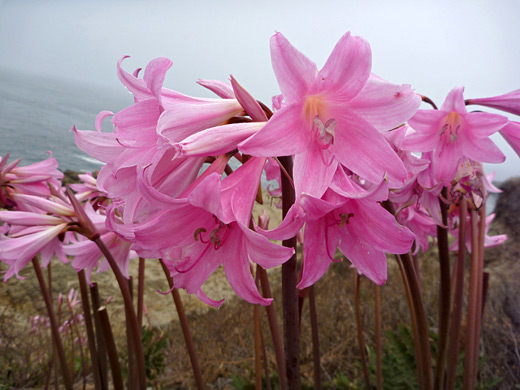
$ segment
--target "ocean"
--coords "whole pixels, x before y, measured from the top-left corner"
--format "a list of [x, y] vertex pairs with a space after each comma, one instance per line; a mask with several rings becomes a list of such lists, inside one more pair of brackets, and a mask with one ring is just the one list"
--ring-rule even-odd
[[[119, 111], [133, 103], [132, 97], [121, 84], [121, 93], [92, 86], [19, 73], [16, 71], [0, 68], [0, 156], [10, 152], [9, 162], [22, 157], [21, 166], [48, 158], [47, 151], [51, 151], [58, 162], [61, 170], [87, 171], [101, 168], [102, 164], [84, 153], [76, 147], [71, 129], [73, 125], [82, 130], [94, 130], [95, 117], [101, 110]], [[104, 120], [104, 130], [110, 130], [110, 119]]]

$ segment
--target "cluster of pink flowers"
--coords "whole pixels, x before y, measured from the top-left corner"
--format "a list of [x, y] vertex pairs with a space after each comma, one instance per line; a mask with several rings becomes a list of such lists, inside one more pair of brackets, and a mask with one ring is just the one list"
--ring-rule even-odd
[[[294, 250], [269, 241], [288, 239], [303, 231], [303, 267], [298, 288], [309, 287], [321, 278], [340, 250], [358, 271], [380, 285], [386, 281], [386, 253], [399, 254], [428, 248], [428, 238], [436, 236], [436, 225], [441, 225], [439, 196], [446, 187], [450, 202], [466, 195], [476, 208], [486, 198], [486, 191], [494, 189], [482, 171], [481, 162], [500, 163], [506, 158], [488, 137], [498, 131], [520, 152], [520, 124], [500, 115], [482, 112], [468, 112], [465, 105], [478, 104], [520, 114], [520, 95], [518, 91], [494, 98], [464, 100], [462, 86], [453, 89], [440, 109], [419, 110], [423, 98], [408, 85], [394, 85], [371, 73], [371, 48], [365, 39], [347, 34], [341, 37], [321, 71], [279, 32], [271, 38], [271, 58], [281, 94], [273, 98], [272, 110], [259, 102], [231, 76], [229, 83], [202, 79], [197, 83], [217, 94], [216, 98], [195, 98], [163, 87], [165, 76], [173, 62], [161, 57], [150, 62], [139, 79], [140, 69], [131, 74], [122, 68], [123, 57], [116, 67], [119, 79], [133, 95], [135, 104], [115, 114], [105, 110], [98, 115], [94, 131], [72, 129], [79, 148], [105, 164], [96, 178], [89, 174], [81, 175], [82, 184], [73, 187], [85, 210], [126, 273], [131, 257], [162, 258], [170, 269], [176, 287], [185, 289], [210, 305], [218, 306], [223, 302], [206, 296], [201, 287], [211, 274], [222, 264], [229, 283], [238, 295], [249, 302], [267, 305], [272, 301], [259, 293], [250, 269], [254, 263], [269, 269], [280, 265], [293, 256]], [[44, 266], [55, 253], [64, 262], [72, 255], [74, 268], [92, 271], [102, 256], [96, 245], [80, 234], [78, 215], [63, 192], [54, 158], [22, 168], [4, 158], [0, 163], [0, 205], [9, 210], [0, 212], [3, 223], [0, 245], [0, 260], [10, 265], [4, 279], [17, 275], [25, 264], [40, 251]], [[280, 167], [280, 156], [293, 156], [292, 182], [296, 200], [281, 225], [270, 231], [252, 219], [252, 210], [264, 175], [280, 183], [282, 175], [291, 175]], [[111, 116], [113, 132], [101, 132], [101, 122]], [[457, 214], [449, 217], [449, 229], [456, 236]], [[382, 206], [386, 201], [396, 204], [396, 217]], [[488, 238], [487, 245], [498, 245], [506, 237]], [[280, 184], [269, 192], [280, 197]], [[100, 262], [99, 271], [108, 268], [107, 262]]]

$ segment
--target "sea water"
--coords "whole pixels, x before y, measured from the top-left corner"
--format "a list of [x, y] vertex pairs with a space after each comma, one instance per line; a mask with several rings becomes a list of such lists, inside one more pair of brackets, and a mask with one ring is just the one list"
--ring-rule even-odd
[[[72, 129], [74, 124], [79, 130], [94, 130], [95, 117], [101, 110], [109, 110], [115, 113], [134, 103], [131, 96], [122, 85], [120, 93], [96, 87], [20, 73], [16, 71], [0, 68], [0, 156], [10, 152], [9, 162], [22, 157], [21, 166], [48, 158], [47, 151], [51, 151], [58, 162], [60, 170], [84, 171], [98, 169], [102, 166], [100, 162], [84, 153], [75, 145]], [[104, 129], [110, 131], [112, 125], [108, 118], [104, 123]]]

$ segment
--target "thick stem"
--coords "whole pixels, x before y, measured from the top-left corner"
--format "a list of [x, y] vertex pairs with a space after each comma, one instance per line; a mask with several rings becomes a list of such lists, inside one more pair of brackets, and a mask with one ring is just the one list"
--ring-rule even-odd
[[468, 298], [467, 321], [464, 368], [464, 390], [474, 390], [475, 380], [476, 374], [473, 362], [475, 361], [475, 346], [476, 324], [478, 313], [478, 293], [479, 251], [477, 213], [475, 210], [471, 210], [471, 241], [472, 245], [471, 258], [471, 265], [468, 292]]
[[201, 390], [205, 389], [205, 386], [200, 367], [195, 347], [182, 301], [178, 290], [174, 286], [174, 282], [166, 265], [162, 259], [159, 260], [169, 285], [172, 290], [172, 295], [179, 318], [180, 325], [188, 352], [197, 388], [197, 389]]
[[[294, 255], [282, 265], [282, 298], [284, 329], [284, 341], [287, 377], [289, 389], [297, 390], [301, 389], [300, 371], [300, 337], [298, 309], [297, 278], [297, 268], [296, 249], [297, 241], [295, 236], [282, 242], [283, 246], [295, 249]], [[294, 188], [291, 182], [293, 164], [292, 157], [288, 156], [278, 158], [287, 175], [281, 175], [282, 187], [282, 214], [284, 218], [295, 201], [295, 193]]]
[[105, 342], [103, 334], [103, 330], [101, 324], [98, 311], [100, 309], [101, 305], [98, 288], [96, 283], [92, 283], [90, 287], [90, 293], [92, 302], [93, 310], [92, 310], [94, 322], [96, 332], [97, 353], [99, 370], [100, 374], [101, 384], [103, 390], [108, 390], [107, 360], [107, 351]]
[[106, 343], [107, 350], [112, 374], [112, 378], [114, 386], [114, 390], [124, 390], [124, 384], [118, 357], [117, 349], [115, 344], [113, 335], [107, 311], [105, 307], [101, 307], [98, 311], [101, 326], [103, 330], [104, 339]]
[[412, 329], [414, 340], [414, 345], [415, 357], [417, 368], [417, 373], [419, 385], [420, 390], [424, 388], [424, 383], [422, 362], [420, 348], [419, 337], [417, 328], [417, 324], [415, 311], [409, 285], [404, 269], [401, 259], [395, 254], [396, 263], [397, 262], [405, 290], [408, 305], [410, 314]]
[[312, 342], [313, 353], [314, 375], [314, 389], [318, 390], [322, 390], [321, 377], [320, 350], [319, 339], [319, 333], [316, 307], [314, 285], [309, 287], [309, 303], [311, 324]]
[[428, 331], [428, 326], [424, 307], [421, 294], [417, 280], [411, 257], [409, 254], [402, 254], [400, 256], [409, 286], [416, 319], [417, 331], [419, 340], [419, 348], [421, 356], [421, 363], [423, 379], [423, 385], [425, 390], [432, 389], [433, 384], [432, 377], [431, 354]]
[[38, 259], [36, 257], [32, 259], [33, 266], [40, 286], [40, 287], [46, 306], [50, 322], [51, 330], [54, 344], [56, 348], [62, 372], [63, 382], [66, 389], [71, 390], [73, 389], [73, 382], [68, 367], [64, 349], [59, 333], [57, 321], [55, 316], [51, 299], [46, 285], [41, 267]]
[[146, 389], [146, 374], [143, 350], [140, 331], [128, 284], [128, 282], [121, 272], [114, 258], [100, 237], [98, 237], [93, 239], [104, 255], [114, 273], [123, 297], [126, 313], [128, 320], [134, 347], [137, 366], [137, 373], [139, 389]]
[[380, 288], [378, 285], [374, 285], [375, 316], [375, 321], [376, 357], [376, 372], [377, 390], [382, 390], [383, 386], [382, 361], [382, 353], [381, 330], [381, 324], [380, 301]]
[[[449, 252], [448, 232], [446, 227], [437, 226], [437, 238], [439, 258], [440, 272], [439, 299], [439, 314], [438, 318], [439, 324], [439, 330], [437, 356], [437, 361], [435, 373], [435, 389], [439, 390], [443, 387], [443, 383], [446, 360], [450, 311], [451, 295], [451, 278]], [[441, 198], [439, 200], [443, 226], [447, 226], [448, 220], [448, 213], [447, 206]], [[442, 197], [447, 200], [447, 189], [445, 186], [442, 191]]]
[[262, 390], [262, 364], [261, 347], [261, 343], [260, 326], [261, 328], [260, 319], [260, 308], [258, 304], [253, 305], [253, 309], [254, 335], [254, 340], [255, 362], [255, 390]]
[[138, 285], [137, 308], [137, 317], [140, 330], [142, 327], [143, 318], [144, 300], [144, 292], [145, 270], [145, 259], [139, 256], [138, 281]]
[[87, 335], [89, 350], [90, 352], [95, 389], [97, 390], [101, 389], [101, 378], [99, 369], [98, 354], [96, 346], [91, 312], [88, 293], [87, 282], [84, 269], [78, 272], [78, 277], [84, 316], [85, 324], [87, 331]]
[[484, 285], [484, 244], [486, 228], [486, 206], [484, 201], [479, 211], [479, 218], [478, 251], [479, 252], [478, 265], [478, 285], [476, 302], [477, 308], [475, 325], [474, 348], [473, 364], [474, 370], [474, 385], [476, 385], [478, 370], [478, 360], [480, 349], [480, 338], [482, 322], [484, 297], [483, 293]]
[[[283, 343], [276, 313], [274, 306], [274, 301], [269, 306], [265, 306], [267, 314], [272, 340], [274, 348], [280, 385], [281, 390], [287, 390], [288, 386], [287, 381], [285, 365], [285, 355], [283, 347]], [[272, 298], [267, 272], [261, 266], [257, 265], [257, 273], [259, 276], [260, 281], [264, 298]]]
[[459, 222], [458, 255], [454, 270], [454, 285], [453, 300], [449, 332], [449, 341], [447, 353], [446, 375], [445, 386], [445, 390], [454, 390], [456, 377], [456, 372], [459, 350], [463, 309], [464, 274], [465, 268], [466, 247], [467, 211], [467, 202], [463, 197], [459, 206]]
[[[399, 255], [410, 292], [411, 301], [414, 309], [411, 315], [415, 316], [417, 330], [418, 346], [416, 350], [419, 354], [420, 364], [418, 361], [418, 367], [421, 371], [419, 378], [421, 389], [426, 390], [432, 389], [433, 385], [431, 357], [431, 352], [428, 331], [428, 327], [427, 320], [421, 293], [412, 259], [409, 253]], [[387, 201], [383, 204], [389, 212], [395, 215], [395, 210], [394, 206], [391, 202]]]
[[367, 390], [371, 389], [370, 379], [366, 357], [366, 352], [363, 333], [363, 328], [361, 316], [360, 291], [360, 285], [361, 279], [359, 273], [356, 271], [354, 271], [355, 300], [355, 311], [357, 330], [357, 335], [359, 351], [360, 356], [365, 384]]

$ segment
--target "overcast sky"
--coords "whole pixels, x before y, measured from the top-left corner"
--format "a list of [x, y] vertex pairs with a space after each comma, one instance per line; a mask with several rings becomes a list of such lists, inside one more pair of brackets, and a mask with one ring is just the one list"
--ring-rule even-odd
[[458, 85], [466, 86], [466, 97], [492, 96], [520, 88], [520, 0], [488, 1], [362, 1], [358, 0], [326, 1], [233, 1], [229, 0], [197, 1], [0, 1], [0, 66], [97, 85], [122, 91], [115, 72], [115, 64], [122, 55], [132, 55], [125, 63], [125, 68], [130, 71], [159, 56], [169, 57], [175, 62], [166, 79], [166, 86], [189, 94], [206, 94], [194, 82], [199, 78], [227, 79], [231, 73], [259, 99], [269, 102], [271, 96], [279, 92], [270, 64], [269, 38], [276, 31], [280, 31], [298, 48], [321, 67], [339, 37], [347, 31], [366, 38], [371, 45], [373, 54], [373, 72], [383, 78], [396, 83], [409, 83], [419, 92], [429, 96], [440, 105], [451, 88]]

